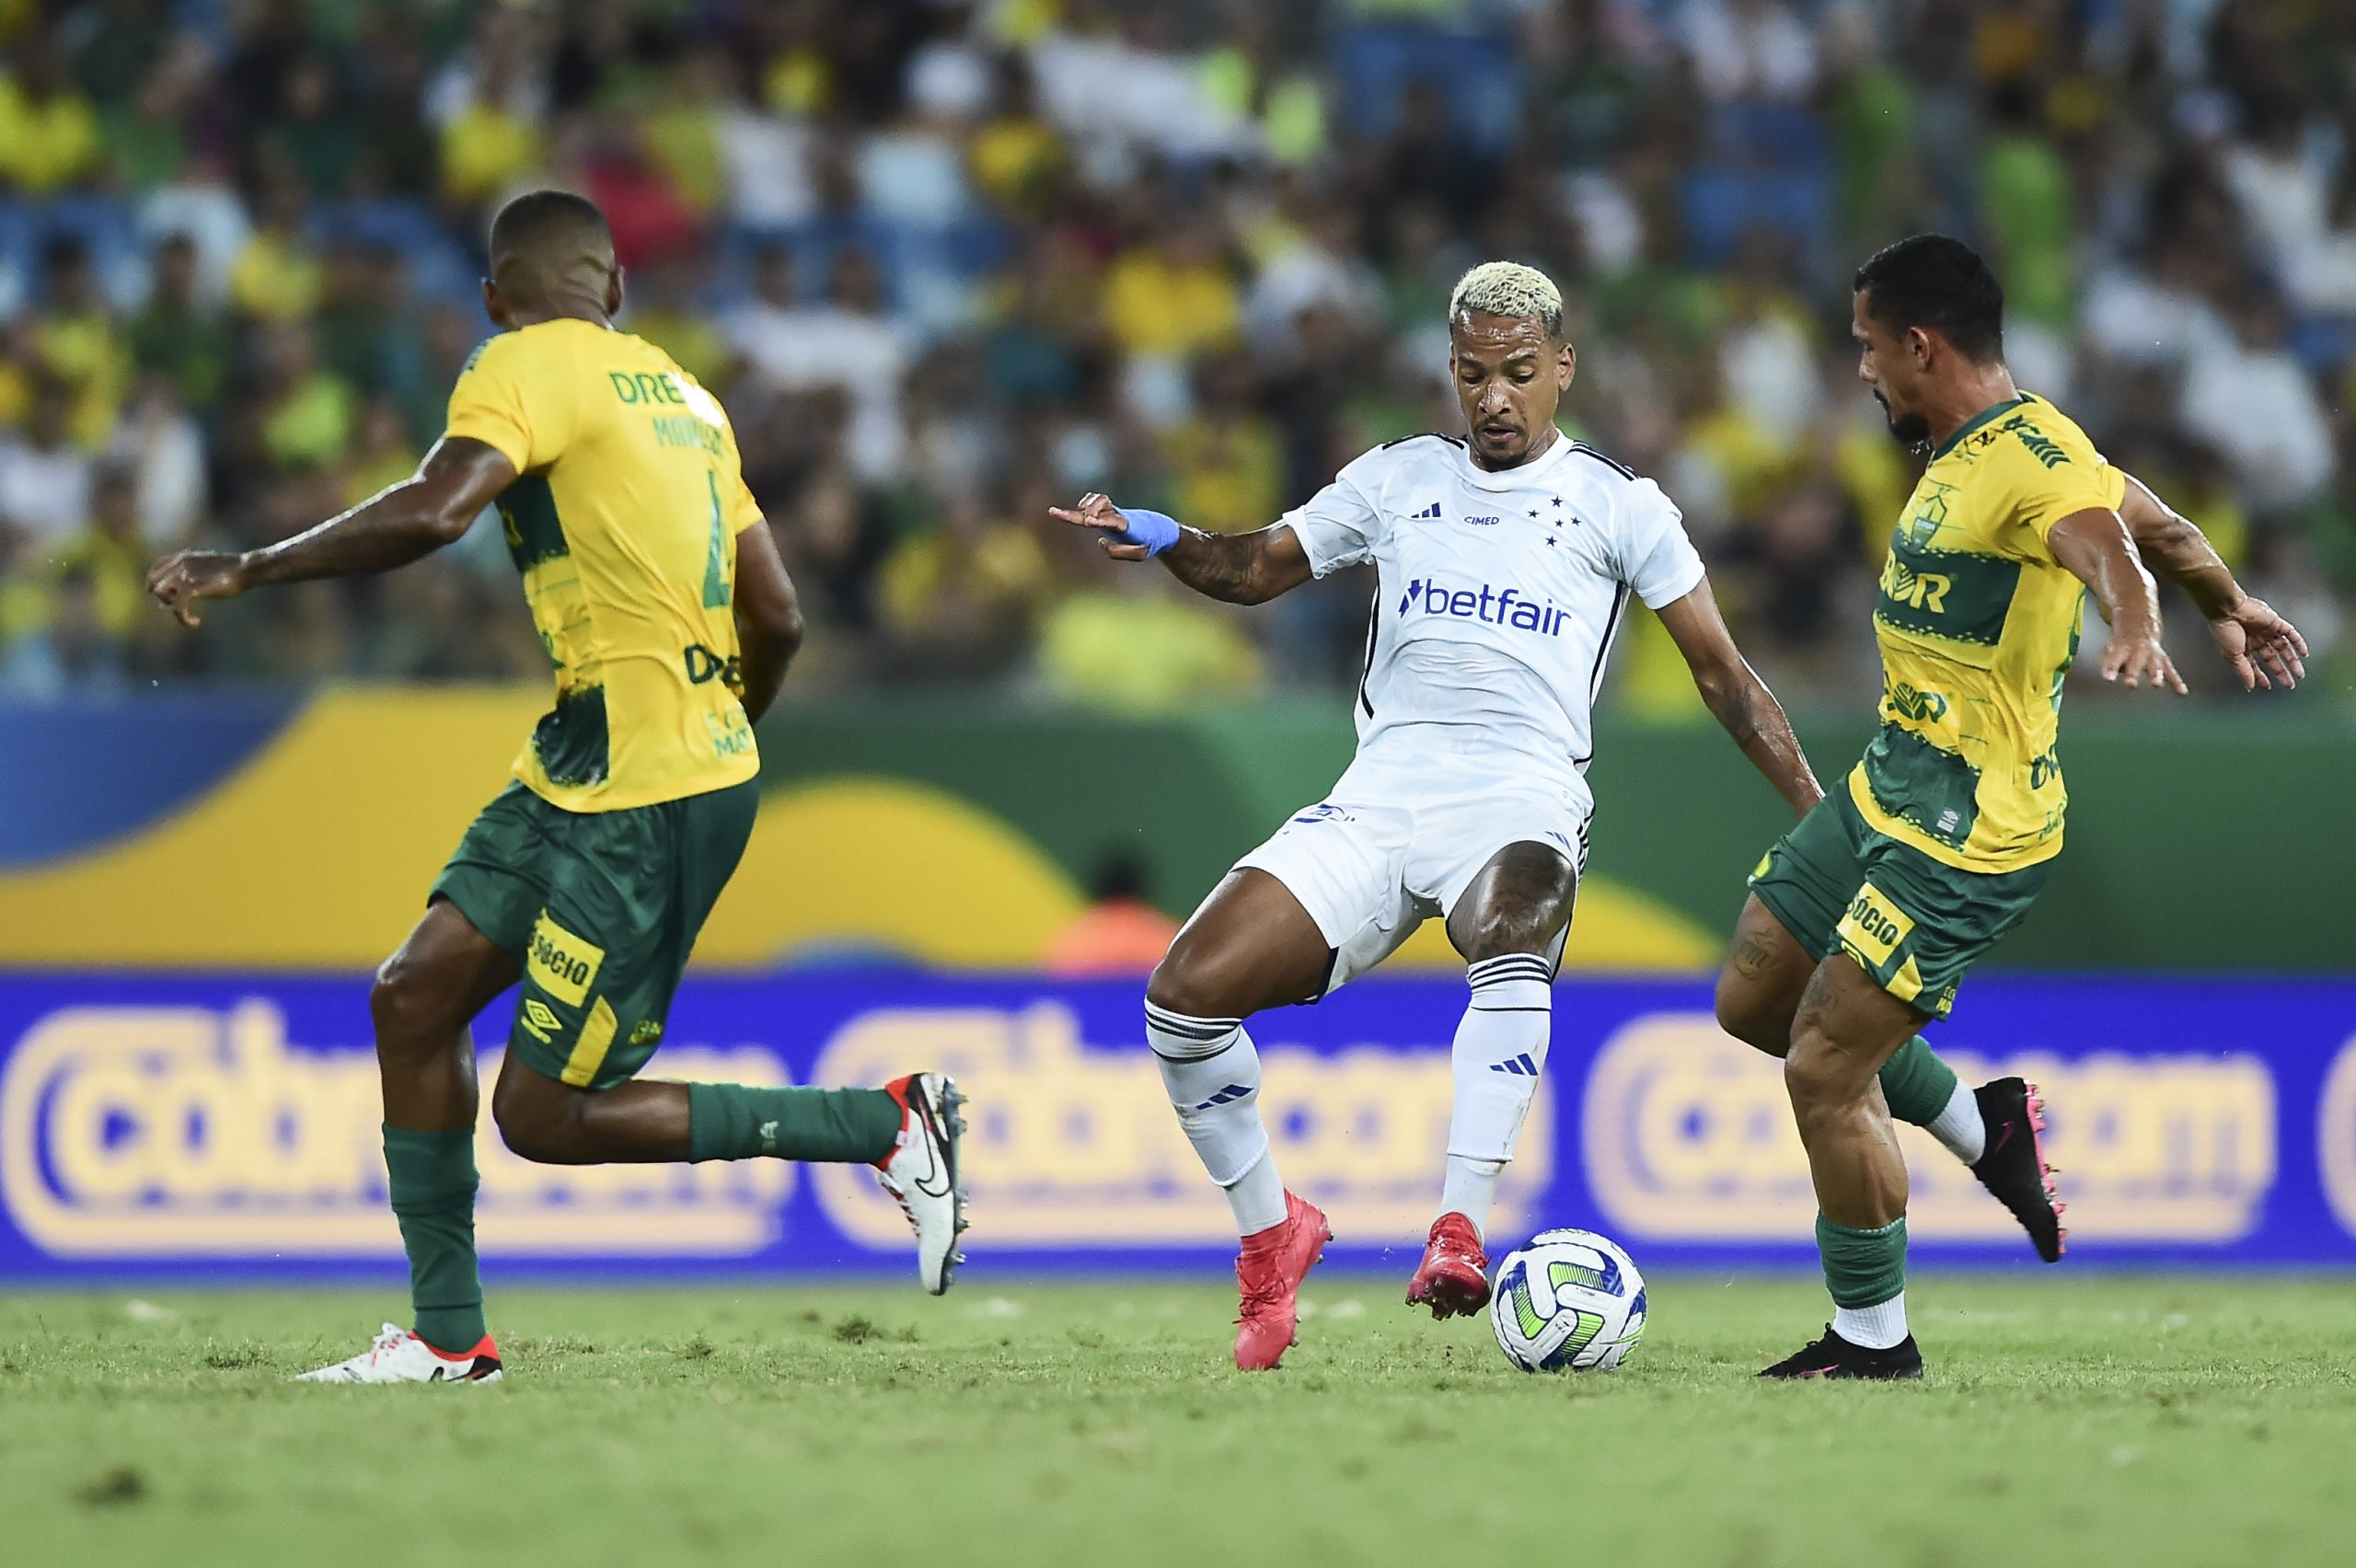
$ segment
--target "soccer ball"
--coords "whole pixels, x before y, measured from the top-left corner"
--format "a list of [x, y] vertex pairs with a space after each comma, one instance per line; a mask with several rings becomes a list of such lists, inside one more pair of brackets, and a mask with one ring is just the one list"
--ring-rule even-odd
[[1634, 1263], [1619, 1246], [1603, 1236], [1583, 1229], [1563, 1228], [1542, 1232], [1504, 1260], [1496, 1275], [1490, 1313], [1496, 1336], [1507, 1359], [1526, 1372], [1615, 1369], [1634, 1350], [1646, 1329], [1646, 1286]]

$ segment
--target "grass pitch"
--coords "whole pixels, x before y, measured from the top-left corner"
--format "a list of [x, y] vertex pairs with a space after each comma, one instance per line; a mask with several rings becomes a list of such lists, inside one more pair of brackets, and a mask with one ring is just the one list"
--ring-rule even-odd
[[492, 1309], [512, 1370], [504, 1387], [387, 1389], [290, 1386], [287, 1374], [353, 1350], [396, 1302], [362, 1292], [0, 1295], [0, 1562], [84, 1568], [279, 1564], [1295, 1564], [1476, 1562], [1987, 1568], [2344, 1563], [2356, 1552], [2356, 1290], [2339, 1281], [2025, 1276], [2002, 1282], [1919, 1278], [1916, 1325], [1932, 1367], [1923, 1386], [1760, 1385], [1750, 1374], [1812, 1335], [1825, 1314], [1813, 1281], [1657, 1279], [1648, 1339], [1624, 1371], [1601, 1378], [1529, 1378], [1505, 1365], [1483, 1320], [1436, 1325], [1398, 1303], [1394, 1279], [1317, 1278], [1301, 1343], [1278, 1375], [1243, 1378], [1225, 1364], [1231, 1295], [1171, 1284], [1014, 1287], [971, 1280], [939, 1302], [903, 1289], [496, 1290]]

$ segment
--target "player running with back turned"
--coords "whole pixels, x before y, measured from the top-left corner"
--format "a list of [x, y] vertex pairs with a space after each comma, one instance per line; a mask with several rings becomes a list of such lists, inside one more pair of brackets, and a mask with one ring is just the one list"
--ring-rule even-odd
[[1415, 436], [1364, 454], [1304, 506], [1257, 533], [1212, 536], [1093, 494], [1055, 516], [1102, 532], [1110, 553], [1127, 560], [1157, 557], [1186, 586], [1222, 601], [1256, 605], [1346, 566], [1376, 563], [1379, 587], [1357, 708], [1357, 755], [1326, 800], [1294, 817], [1211, 892], [1150, 977], [1146, 1030], [1174, 1109], [1212, 1179], [1226, 1191], [1241, 1235], [1239, 1367], [1273, 1368], [1295, 1337], [1297, 1289], [1331, 1235], [1323, 1214], [1283, 1186], [1259, 1113], [1261, 1065], [1243, 1021], [1263, 1008], [1312, 1001], [1377, 964], [1435, 913], [1467, 963], [1472, 995], [1453, 1045], [1454, 1089], [1442, 1204], [1406, 1297], [1442, 1317], [1479, 1310], [1489, 1296], [1482, 1228], [1546, 1061], [1552, 992], [1588, 841], [1589, 710], [1631, 594], [1661, 616], [1712, 711], [1797, 813], [1822, 795], [1778, 706], [1731, 642], [1679, 513], [1656, 485], [1556, 430], [1555, 409], [1576, 370], [1556, 286], [1528, 266], [1491, 261], [1467, 272], [1449, 300], [1450, 368], [1469, 437]]
[[156, 563], [149, 589], [191, 627], [201, 603], [266, 585], [393, 570], [455, 541], [494, 502], [536, 624], [555, 666], [556, 701], [433, 887], [423, 918], [377, 974], [370, 997], [382, 1082], [389, 1192], [411, 1271], [412, 1328], [387, 1325], [367, 1351], [305, 1378], [358, 1383], [488, 1381], [502, 1376], [499, 1351], [485, 1324], [473, 1231], [477, 1086], [468, 1023], [495, 996], [523, 982], [492, 1111], [507, 1147], [528, 1160], [580, 1164], [775, 1158], [872, 1164], [915, 1228], [921, 1282], [935, 1294], [948, 1287], [964, 1205], [958, 1182], [959, 1096], [943, 1074], [916, 1073], [872, 1090], [634, 1081], [656, 1048], [691, 945], [747, 844], [756, 810], [758, 761], [751, 725], [772, 702], [802, 633], [794, 591], [742, 476], [734, 437], [720, 404], [656, 347], [612, 329], [624, 282], [604, 216], [583, 198], [547, 190], [515, 198], [493, 220], [484, 305], [502, 332], [479, 349], [453, 389], [446, 429], [413, 478], [291, 539], [243, 555], [184, 550]]
[[1917, 1032], [1947, 1012], [1964, 971], [2029, 910], [2062, 847], [2065, 795], [2055, 745], [2063, 682], [2076, 653], [2083, 598], [2091, 591], [2112, 629], [2101, 660], [2104, 679], [2185, 691], [2163, 645], [2152, 566], [2189, 592], [2246, 689], [2296, 682], [2305, 646], [2290, 623], [2243, 591], [2198, 530], [2104, 458], [2060, 409], [2015, 386], [2003, 359], [2002, 289], [1981, 258], [1954, 238], [1923, 235], [1884, 248], [1856, 272], [1852, 304], [1861, 366], [1899, 441], [1929, 455], [1883, 566], [1874, 625], [1886, 673], [1880, 732], [1854, 770], [1759, 863], [1718, 986], [1717, 1016], [1727, 1032], [1784, 1059], [1785, 1081], [1820, 1204], [1817, 1237], [1836, 1314], [1822, 1338], [1763, 1372], [1768, 1378], [1916, 1378], [1923, 1369], [1904, 1307], [1906, 1171], [1889, 1117], [1925, 1124], [2020, 1216], [2048, 1262], [2061, 1256], [2062, 1235], [2038, 1145], [2039, 1108], [2033, 1088], [2009, 1078], [1967, 1094]]

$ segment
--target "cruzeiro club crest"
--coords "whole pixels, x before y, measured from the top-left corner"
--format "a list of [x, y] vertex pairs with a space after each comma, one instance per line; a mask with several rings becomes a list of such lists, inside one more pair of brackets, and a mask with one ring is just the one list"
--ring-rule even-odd
[[1917, 488], [1914, 509], [1900, 525], [1900, 534], [1905, 543], [1916, 549], [1927, 549], [1941, 526], [1947, 522], [1949, 502], [1958, 487], [1930, 478], [1926, 475]]

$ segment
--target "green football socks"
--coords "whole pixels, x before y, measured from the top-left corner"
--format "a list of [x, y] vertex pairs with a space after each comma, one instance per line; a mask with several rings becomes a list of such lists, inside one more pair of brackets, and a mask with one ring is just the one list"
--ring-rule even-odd
[[456, 1355], [472, 1350], [487, 1333], [474, 1233], [474, 1205], [479, 1184], [472, 1131], [422, 1132], [384, 1125], [383, 1132], [391, 1207], [397, 1216], [410, 1270], [414, 1332], [433, 1348]]
[[1911, 1037], [1879, 1069], [1878, 1080], [1893, 1118], [1926, 1128], [1947, 1110], [1960, 1081], [1956, 1073], [1937, 1055], [1921, 1035]]
[[1819, 1215], [1817, 1221], [1817, 1238], [1830, 1295], [1838, 1308], [1855, 1309], [1875, 1307], [1899, 1297], [1904, 1290], [1907, 1240], [1904, 1216], [1881, 1228], [1860, 1230], [1839, 1225]]
[[905, 1117], [900, 1103], [884, 1090], [754, 1087], [738, 1085], [689, 1083], [689, 1160], [742, 1159], [767, 1156], [808, 1162], [874, 1163], [893, 1152]]

